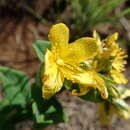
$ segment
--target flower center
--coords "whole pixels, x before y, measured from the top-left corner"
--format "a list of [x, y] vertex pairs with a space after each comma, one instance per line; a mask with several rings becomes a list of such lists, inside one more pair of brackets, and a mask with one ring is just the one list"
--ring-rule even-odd
[[56, 62], [58, 65], [64, 65], [64, 61], [61, 59], [57, 59]]

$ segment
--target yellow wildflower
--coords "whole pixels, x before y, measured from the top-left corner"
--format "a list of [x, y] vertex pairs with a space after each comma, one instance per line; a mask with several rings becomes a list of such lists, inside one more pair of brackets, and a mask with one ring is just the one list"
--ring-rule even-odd
[[118, 33], [114, 33], [114, 34], [108, 37], [105, 41], [107, 46], [108, 46], [108, 50], [110, 54], [112, 61], [112, 69], [110, 70], [110, 74], [111, 76], [117, 84], [123, 84], [127, 83], [127, 79], [125, 77], [121, 72], [125, 70], [125, 68], [124, 67], [127, 62], [123, 59], [127, 57], [127, 56], [122, 48], [120, 48], [118, 44], [117, 45], [116, 41], [118, 37]]
[[45, 71], [42, 78], [43, 85], [42, 90], [43, 97], [47, 99], [52, 96], [56, 93], [61, 89], [65, 78], [75, 83], [78, 83], [84, 86], [90, 86], [95, 85], [95, 81], [93, 80], [93, 76], [91, 72], [90, 71], [86, 71], [79, 67], [78, 64], [84, 61], [89, 58], [91, 58], [97, 54], [97, 43], [95, 39], [94, 38], [86, 37], [80, 39], [70, 44], [68, 44], [69, 40], [69, 30], [65, 24], [60, 23], [53, 26], [52, 27], [50, 31], [48, 36], [50, 41], [51, 41], [52, 46], [51, 51], [49, 50], [47, 50], [45, 57]]
[[109, 68], [109, 73], [114, 80], [117, 84], [123, 84], [127, 83], [127, 79], [125, 77], [121, 72], [125, 70], [124, 65], [125, 67], [126, 61], [123, 59], [127, 57], [127, 56], [122, 48], [120, 48], [118, 44], [117, 45], [116, 41], [118, 38], [118, 33], [114, 33], [114, 34], [108, 37], [104, 40], [102, 40], [101, 42], [100, 37], [96, 32], [95, 30], [92, 36], [98, 40], [98, 44], [100, 47], [99, 54], [97, 55], [97, 59], [95, 60], [94, 61], [93, 65], [97, 71], [100, 71], [105, 68], [107, 64], [111, 59], [111, 68]]

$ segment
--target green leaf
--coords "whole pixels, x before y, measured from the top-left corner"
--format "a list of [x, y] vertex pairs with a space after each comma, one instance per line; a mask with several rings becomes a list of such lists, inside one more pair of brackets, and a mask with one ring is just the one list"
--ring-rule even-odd
[[64, 111], [61, 105], [57, 100], [57, 99], [53, 97], [54, 98], [52, 98], [48, 100], [40, 99], [42, 100], [35, 100], [32, 105], [32, 109], [35, 121], [36, 126], [40, 126], [40, 125], [44, 127], [45, 126], [49, 124], [55, 124], [60, 122], [64, 122], [68, 121], [68, 119], [65, 112]]
[[[71, 14], [70, 19], [74, 21], [73, 23], [74, 27], [76, 27], [77, 30], [75, 34], [73, 35], [76, 37], [80, 35], [85, 35], [87, 31], [88, 32], [91, 31], [95, 26], [104, 23], [116, 23], [117, 25], [117, 19], [129, 13], [129, 9], [126, 9], [126, 11], [122, 11], [120, 15], [120, 13], [116, 14], [113, 14], [114, 10], [119, 6], [122, 4], [123, 4], [128, 0], [110, 0], [104, 1], [104, 2], [100, 0], [95, 0], [93, 3], [93, 0], [74, 0], [70, 1], [70, 8], [72, 8], [72, 16]], [[80, 31], [81, 29], [82, 31], [82, 32]]]
[[42, 63], [39, 68], [38, 73], [37, 71], [36, 76], [34, 86], [38, 86], [38, 87], [42, 86], [42, 81], [41, 83], [42, 77], [43, 72], [44, 74], [44, 63]]
[[30, 103], [30, 95], [31, 90], [29, 81], [29, 77], [24, 73], [20, 71], [5, 67], [2, 67], [1, 65], [0, 70], [0, 80], [2, 83], [3, 90], [2, 88], [2, 90], [4, 94], [4, 97], [0, 104], [3, 106], [10, 105], [21, 105], [22, 107], [26, 107], [25, 106], [29, 101]]
[[130, 8], [128, 8], [124, 10], [115, 15], [115, 17], [121, 18], [122, 17], [130, 13]]
[[34, 85], [33, 84], [32, 93], [33, 102], [32, 107], [33, 114], [35, 121], [36, 128], [37, 127], [44, 127], [49, 124], [53, 124], [61, 122], [65, 122], [69, 119], [68, 118], [65, 113], [62, 106], [55, 97], [50, 98], [52, 99], [47, 100], [43, 99], [42, 96], [42, 87], [41, 78], [41, 74], [44, 70], [43, 69], [43, 65], [41, 65], [41, 66], [38, 73], [37, 73], [36, 77], [36, 81]]
[[32, 119], [32, 115], [31, 108], [32, 107], [28, 106], [25, 108], [23, 108], [19, 105], [10, 105], [6, 106], [2, 109], [0, 111], [0, 130], [15, 130], [16, 124], [19, 122], [27, 120], [31, 120]]
[[32, 115], [30, 106], [29, 106], [25, 108], [23, 108], [19, 105], [10, 105], [6, 106], [2, 109], [0, 111], [0, 130], [15, 130], [16, 126], [17, 123], [23, 121], [27, 120], [31, 120], [32, 119]]
[[49, 41], [43, 40], [36, 40], [34, 44], [33, 43], [33, 47], [37, 55], [41, 62], [44, 62], [44, 58], [45, 56], [46, 50], [51, 48], [51, 45]]

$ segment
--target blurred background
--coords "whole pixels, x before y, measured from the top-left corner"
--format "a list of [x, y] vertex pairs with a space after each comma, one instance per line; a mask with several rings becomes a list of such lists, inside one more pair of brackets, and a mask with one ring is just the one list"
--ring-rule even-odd
[[[129, 56], [130, 54], [130, 0], [18, 0], [0, 0], [0, 65], [22, 70], [28, 74], [33, 79], [40, 65], [40, 63], [36, 56], [34, 51], [32, 45], [35, 40], [46, 40], [49, 38], [47, 36], [50, 28], [53, 24], [62, 22], [70, 27], [70, 42], [78, 38], [85, 36], [92, 36], [93, 29], [97, 30], [101, 36], [103, 38], [115, 32], [119, 32], [119, 38], [120, 44], [126, 51]], [[87, 103], [76, 97], [72, 97], [68, 94], [60, 96], [59, 100], [69, 113], [70, 121], [67, 123], [61, 123], [57, 125], [44, 128], [47, 130], [96, 130], [109, 129], [107, 128], [101, 128], [98, 120], [98, 116], [95, 104]], [[125, 121], [122, 119], [115, 118], [111, 127], [111, 129], [118, 130], [130, 130], [130, 120]], [[16, 130], [29, 130], [33, 129], [31, 121], [26, 121], [20, 123], [16, 125]], [[129, 80], [130, 78], [129, 65], [130, 61], [128, 57], [127, 73], [126, 71], [125, 73]]]

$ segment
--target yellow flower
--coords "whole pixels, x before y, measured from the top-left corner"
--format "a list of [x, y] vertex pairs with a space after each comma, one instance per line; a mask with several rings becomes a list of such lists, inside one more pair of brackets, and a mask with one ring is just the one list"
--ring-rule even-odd
[[126, 63], [127, 62], [123, 59], [128, 57], [127, 56], [122, 48], [120, 48], [118, 44], [117, 45], [116, 41], [118, 38], [118, 33], [114, 33], [114, 34], [110, 36], [104, 40], [105, 44], [106, 44], [107, 50], [109, 53], [109, 57], [112, 57], [113, 59], [112, 65], [114, 69], [119, 70], [117, 71], [122, 72], [124, 69], [125, 71], [124, 66]]
[[93, 76], [91, 72], [90, 71], [86, 71], [79, 67], [78, 65], [82, 62], [89, 58], [91, 58], [97, 54], [97, 43], [95, 39], [94, 38], [86, 37], [80, 39], [70, 44], [68, 44], [69, 40], [69, 30], [65, 24], [60, 23], [60, 24], [53, 25], [50, 31], [48, 36], [50, 41], [51, 41], [52, 46], [51, 51], [49, 50], [47, 50], [45, 57], [45, 71], [42, 77], [43, 86], [42, 88], [42, 92], [43, 98], [47, 99], [54, 95], [56, 93], [61, 89], [65, 78], [75, 83], [78, 83], [84, 86], [88, 86], [95, 85], [95, 81], [93, 80]]
[[127, 83], [127, 79], [125, 77], [121, 72], [125, 70], [125, 68], [124, 68], [126, 63], [127, 63], [124, 58], [128, 57], [127, 56], [122, 48], [120, 48], [118, 44], [117, 45], [116, 41], [118, 38], [118, 33], [114, 33], [114, 34], [108, 37], [104, 40], [102, 40], [101, 42], [100, 37], [96, 31], [94, 31], [93, 36], [95, 38], [98, 40], [99, 50], [99, 54], [98, 52], [97, 58], [94, 62], [93, 66], [95, 66], [95, 69], [98, 71], [100, 71], [106, 67], [108, 61], [111, 61], [111, 67], [109, 71], [109, 73], [114, 80], [117, 84], [123, 84]]
[[118, 33], [114, 33], [114, 34], [108, 37], [105, 41], [107, 46], [108, 46], [108, 50], [110, 54], [112, 61], [112, 69], [110, 70], [110, 74], [111, 76], [117, 84], [123, 84], [127, 83], [127, 79], [125, 77], [121, 72], [125, 70], [125, 68], [124, 68], [126, 63], [128, 63], [123, 59], [127, 57], [127, 56], [122, 48], [120, 48], [118, 44], [117, 45], [116, 41], [118, 37]]

